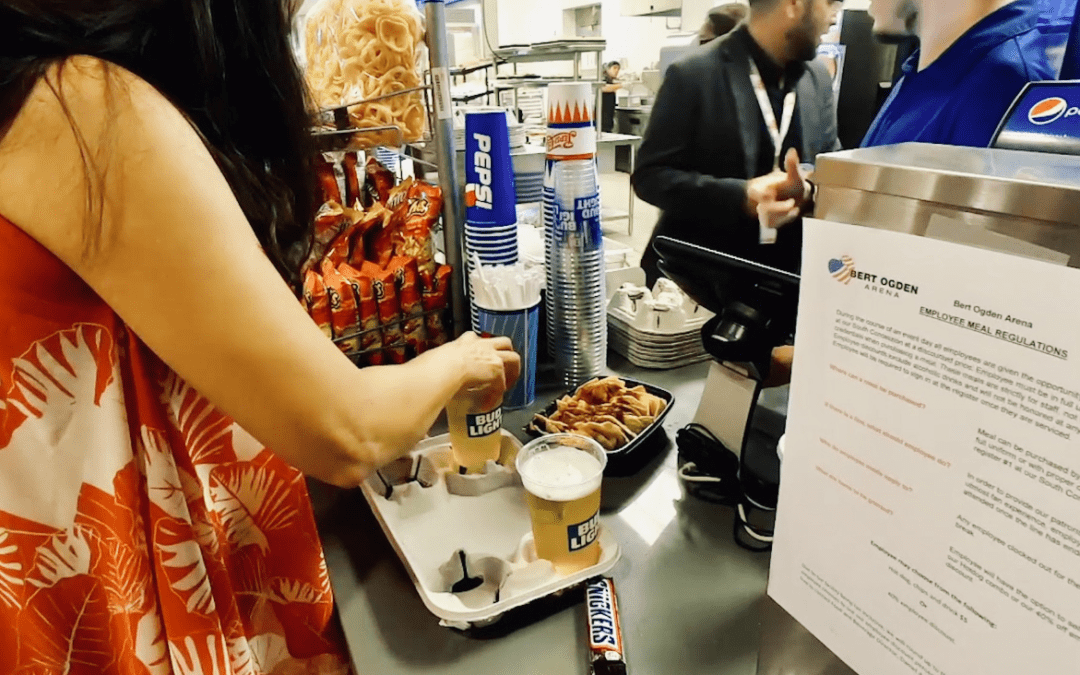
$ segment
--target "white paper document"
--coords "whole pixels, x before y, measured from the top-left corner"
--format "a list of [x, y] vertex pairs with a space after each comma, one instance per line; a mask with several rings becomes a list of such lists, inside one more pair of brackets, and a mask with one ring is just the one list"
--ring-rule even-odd
[[1080, 270], [894, 232], [807, 220], [796, 347], [769, 594], [847, 664], [862, 675], [1015, 675], [1019, 673], [1080, 673], [1080, 311]]

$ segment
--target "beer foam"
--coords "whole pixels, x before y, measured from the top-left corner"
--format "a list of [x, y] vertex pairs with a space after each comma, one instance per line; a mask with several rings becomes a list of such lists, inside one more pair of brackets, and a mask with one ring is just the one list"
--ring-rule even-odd
[[602, 466], [599, 460], [591, 454], [572, 447], [560, 446], [529, 457], [520, 467], [522, 481], [526, 489], [532, 494], [543, 499], [562, 502], [575, 500], [590, 494], [599, 488], [602, 480]]

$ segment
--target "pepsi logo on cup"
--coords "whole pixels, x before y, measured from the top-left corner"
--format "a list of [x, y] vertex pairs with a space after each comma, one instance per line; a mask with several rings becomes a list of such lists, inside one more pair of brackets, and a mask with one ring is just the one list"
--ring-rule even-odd
[[513, 167], [510, 154], [507, 117], [504, 110], [493, 110], [470, 112], [466, 115], [465, 134], [466, 179], [465, 200], [467, 208], [466, 220], [473, 225], [482, 227], [514, 225], [517, 220]]
[[473, 167], [479, 183], [467, 185], [466, 190], [466, 200], [467, 206], [485, 209], [490, 211], [493, 207], [492, 174], [492, 141], [491, 136], [474, 132], [473, 137], [477, 148], [472, 157]]
[[1080, 116], [1080, 107], [1070, 107], [1066, 99], [1057, 96], [1044, 99], [1034, 104], [1028, 114], [1028, 119], [1031, 123], [1041, 126], [1053, 123], [1064, 117]]

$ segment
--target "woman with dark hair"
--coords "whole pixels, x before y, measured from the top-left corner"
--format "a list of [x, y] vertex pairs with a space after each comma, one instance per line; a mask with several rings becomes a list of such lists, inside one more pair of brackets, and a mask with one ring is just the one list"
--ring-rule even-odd
[[496, 401], [519, 367], [508, 340], [482, 340], [471, 334], [404, 365], [356, 370], [307, 317], [289, 286], [307, 244], [313, 208], [303, 84], [290, 52], [286, 3], [257, 0], [0, 0], [0, 425], [0, 672], [189, 673], [345, 672], [350, 669], [343, 640], [333, 624], [329, 581], [302, 473], [343, 487], [358, 485], [376, 468], [412, 449], [457, 391], [482, 388]]

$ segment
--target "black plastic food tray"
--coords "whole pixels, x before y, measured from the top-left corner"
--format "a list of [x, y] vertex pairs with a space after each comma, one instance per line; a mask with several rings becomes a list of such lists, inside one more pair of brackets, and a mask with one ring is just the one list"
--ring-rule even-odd
[[[643, 386], [646, 392], [662, 399], [665, 403], [665, 407], [653, 422], [627, 444], [615, 450], [607, 452], [608, 462], [604, 475], [618, 476], [633, 473], [642, 468], [666, 440], [666, 436], [663, 432], [663, 423], [674, 404], [675, 398], [670, 392], [654, 385], [624, 377], [618, 377], [630, 388]], [[557, 409], [557, 401], [567, 395], [573, 396], [582, 384], [554, 398], [549, 405], [538, 413], [549, 418]], [[525, 432], [532, 437], [538, 438], [550, 434], [535, 426], [534, 417], [525, 427]]]

